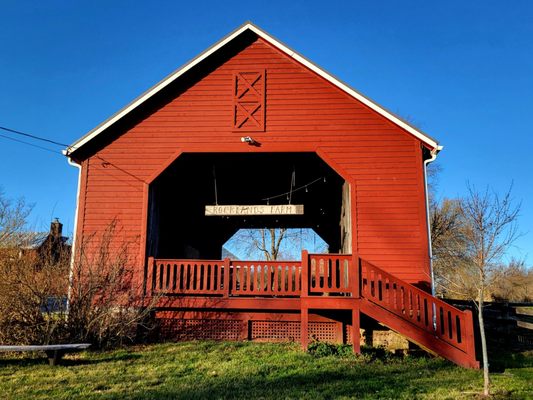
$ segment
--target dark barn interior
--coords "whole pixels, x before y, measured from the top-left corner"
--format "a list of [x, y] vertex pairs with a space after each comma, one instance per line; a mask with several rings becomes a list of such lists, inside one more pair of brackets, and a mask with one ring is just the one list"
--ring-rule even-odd
[[[150, 199], [148, 241], [148, 255], [160, 258], [186, 258], [221, 259], [222, 245], [241, 228], [312, 228], [326, 241], [331, 252], [339, 251], [341, 246], [341, 231], [339, 225], [341, 216], [343, 179], [314, 153], [188, 153], [182, 155], [154, 181], [150, 188]], [[205, 205], [235, 205], [286, 204], [304, 204], [304, 215], [242, 216], [205, 216]]]

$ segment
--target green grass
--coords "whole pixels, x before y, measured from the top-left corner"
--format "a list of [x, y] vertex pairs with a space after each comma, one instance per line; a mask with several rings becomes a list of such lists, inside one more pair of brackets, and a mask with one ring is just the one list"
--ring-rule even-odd
[[[0, 398], [5, 399], [146, 399], [209, 399], [224, 398], [265, 399], [370, 399], [379, 398], [402, 399], [454, 399], [475, 398], [482, 386], [481, 372], [457, 367], [441, 359], [419, 358], [391, 359], [370, 361], [370, 357], [356, 357], [352, 355], [318, 357], [300, 351], [297, 344], [276, 344], [241, 342], [188, 342], [186, 343], [150, 345], [106, 352], [89, 352], [67, 356], [62, 366], [49, 367], [45, 358], [17, 358], [13, 355], [0, 357]], [[533, 354], [521, 354], [499, 362], [501, 372], [492, 374], [494, 389], [499, 398], [533, 399]]]

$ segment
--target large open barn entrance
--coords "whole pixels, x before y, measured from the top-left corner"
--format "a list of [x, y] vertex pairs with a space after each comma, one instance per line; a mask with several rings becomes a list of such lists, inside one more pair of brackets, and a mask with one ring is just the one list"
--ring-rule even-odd
[[[339, 252], [343, 246], [343, 236], [341, 232], [343, 193], [348, 191], [344, 180], [315, 153], [187, 153], [180, 156], [151, 184], [147, 246], [147, 257], [168, 258], [221, 259], [223, 244], [240, 229], [267, 228], [311, 228], [327, 243], [330, 252]], [[205, 205], [304, 205], [304, 212], [300, 215], [257, 215], [205, 216]]]

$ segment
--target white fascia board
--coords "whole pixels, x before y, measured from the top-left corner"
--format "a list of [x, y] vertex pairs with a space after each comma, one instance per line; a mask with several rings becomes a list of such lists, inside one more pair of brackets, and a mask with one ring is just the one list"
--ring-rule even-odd
[[412, 126], [405, 121], [371, 100], [324, 70], [309, 60], [288, 47], [276, 39], [264, 32], [254, 25], [250, 24], [249, 28], [258, 35], [306, 67], [347, 93], [367, 106], [390, 120], [427, 144], [432, 148], [439, 147], [438, 143], [432, 138]]
[[169, 85], [182, 75], [240, 35], [246, 30], [250, 30], [295, 60], [359, 101], [388, 119], [425, 143], [433, 149], [440, 150], [442, 147], [432, 138], [426, 134], [415, 128], [408, 123], [355, 90], [307, 59], [251, 23], [247, 22], [189, 62], [169, 75], [161, 81], [114, 115], [67, 148], [64, 152], [67, 156], [74, 151], [77, 150], [151, 97]]
[[78, 149], [133, 110], [141, 104], [173, 82], [182, 75], [238, 36], [249, 28], [249, 24], [245, 24], [202, 53], [198, 56], [166, 77], [125, 107], [91, 131], [63, 151], [67, 155]]

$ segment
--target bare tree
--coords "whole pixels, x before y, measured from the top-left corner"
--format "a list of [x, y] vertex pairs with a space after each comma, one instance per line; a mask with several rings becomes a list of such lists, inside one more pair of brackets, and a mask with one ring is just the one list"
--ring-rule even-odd
[[489, 367], [486, 336], [483, 315], [483, 310], [487, 287], [490, 285], [490, 281], [495, 275], [494, 270], [500, 267], [503, 257], [518, 237], [517, 222], [521, 204], [515, 204], [511, 196], [511, 187], [502, 197], [487, 188], [481, 192], [476, 190], [475, 186], [467, 185], [467, 196], [461, 201], [460, 214], [464, 222], [463, 231], [465, 247], [463, 260], [467, 269], [478, 276], [476, 284], [477, 290], [476, 302], [478, 310], [478, 316], [482, 349], [484, 384], [484, 395], [488, 397], [490, 390]]
[[[505, 263], [503, 258], [518, 237], [517, 222], [520, 206], [513, 201], [511, 195], [511, 188], [502, 196], [487, 188], [483, 191], [478, 191], [473, 185], [467, 185], [467, 194], [464, 198], [437, 200], [435, 195], [430, 193], [431, 230], [434, 260], [435, 283], [438, 294], [445, 297], [469, 299], [473, 300], [477, 307], [482, 347], [482, 354], [484, 373], [484, 394], [488, 395], [490, 387], [489, 370], [486, 335], [483, 317], [484, 303], [497, 293], [509, 293], [503, 286], [512, 276], [515, 283], [519, 281], [524, 294], [528, 293], [527, 269], [520, 263]], [[434, 173], [433, 180], [437, 177]]]
[[[72, 278], [69, 282], [69, 252], [62, 253], [59, 258], [50, 252], [20, 252], [16, 247], [0, 252], [0, 343], [25, 344], [40, 344], [88, 341], [100, 347], [105, 347], [135, 340], [139, 331], [150, 327], [149, 317], [159, 297], [153, 296], [145, 302], [142, 296], [142, 282], [136, 282], [133, 278], [134, 263], [128, 257], [129, 241], [122, 238], [114, 221], [100, 234], [85, 239], [77, 248], [76, 259], [72, 267]], [[65, 304], [70, 285], [69, 308]]]
[[503, 265], [500, 270], [497, 271], [497, 275], [491, 288], [491, 296], [494, 301], [533, 302], [533, 269], [526, 266], [524, 260], [511, 259], [511, 260], [507, 265]]
[[112, 221], [100, 235], [92, 235], [86, 238], [76, 250], [77, 251], [72, 268], [72, 275], [70, 281], [70, 290], [68, 316], [68, 326], [71, 339], [82, 341], [89, 341], [101, 347], [106, 347], [121, 344], [125, 341], [134, 341], [139, 329], [145, 330], [151, 328], [149, 317], [160, 297], [152, 296], [147, 305], [143, 300], [142, 282], [134, 281], [134, 266], [129, 253], [130, 241], [123, 239], [116, 221]]
[[435, 202], [432, 207], [430, 217], [431, 233], [434, 259], [433, 264], [435, 279], [435, 291], [439, 296], [457, 298], [475, 298], [476, 294], [472, 283], [473, 279], [468, 268], [465, 267], [466, 257], [465, 221], [461, 213], [461, 201], [457, 199], [444, 199], [439, 203]]
[[21, 232], [26, 226], [28, 217], [32, 210], [33, 206], [29, 204], [22, 198], [15, 200], [9, 199], [4, 192], [0, 187], [0, 246], [11, 245], [15, 239], [16, 234]]
[[[241, 229], [228, 243], [228, 247], [242, 252], [248, 257], [259, 257], [265, 260], [272, 261], [284, 259], [293, 259], [299, 257], [302, 249], [313, 241], [314, 245], [316, 242], [316, 233], [310, 229], [269, 228], [262, 228], [260, 229]], [[327, 251], [327, 246], [322, 246], [323, 240], [319, 239], [320, 247], [318, 251], [322, 252]]]
[[253, 238], [253, 243], [257, 248], [258, 250], [262, 252], [266, 260], [277, 260], [280, 254], [280, 248], [283, 241], [287, 233], [287, 228], [269, 228], [267, 229], [259, 229], [259, 240]]
[[65, 304], [68, 287], [68, 265], [69, 253], [65, 251], [57, 257], [50, 257], [46, 252], [42, 256], [31, 251], [21, 252], [16, 248], [10, 248], [0, 254], [0, 343], [7, 344], [38, 344], [61, 343], [67, 339]]

